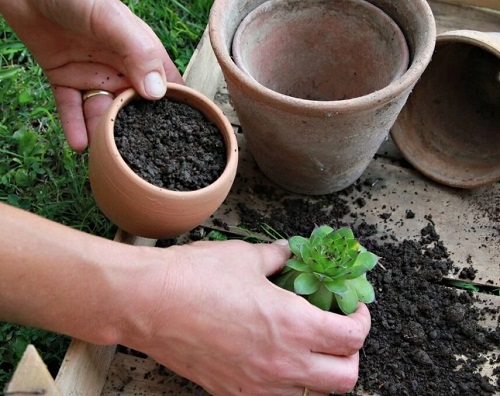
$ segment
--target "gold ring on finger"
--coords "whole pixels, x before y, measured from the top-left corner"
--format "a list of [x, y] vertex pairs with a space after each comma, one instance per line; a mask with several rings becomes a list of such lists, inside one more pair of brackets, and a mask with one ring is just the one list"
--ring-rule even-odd
[[94, 89], [96, 90], [92, 90], [84, 91], [82, 94], [82, 101], [84, 102], [88, 99], [94, 96], [103, 95], [110, 97], [112, 99], [116, 98], [115, 97], [115, 95], [111, 92], [104, 90]]

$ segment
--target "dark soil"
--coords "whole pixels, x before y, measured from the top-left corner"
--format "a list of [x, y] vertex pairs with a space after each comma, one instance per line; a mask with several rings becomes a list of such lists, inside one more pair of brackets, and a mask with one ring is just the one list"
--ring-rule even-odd
[[147, 181], [159, 187], [179, 191], [193, 191], [207, 186], [214, 182], [222, 173], [226, 164], [226, 148], [222, 135], [215, 125], [206, 119], [204, 115], [187, 105], [164, 98], [156, 101], [137, 100], [126, 106], [119, 112], [115, 122], [115, 142], [121, 155], [134, 172]]
[[[334, 227], [350, 226], [362, 244], [381, 258], [380, 264], [367, 275], [376, 290], [376, 301], [368, 306], [372, 316], [372, 329], [361, 352], [359, 383], [352, 395], [358, 395], [362, 391], [370, 394], [430, 396], [451, 395], [491, 395], [500, 393], [500, 369], [496, 369], [490, 379], [477, 372], [487, 359], [491, 364], [499, 364], [500, 357], [491, 352], [500, 345], [500, 308], [496, 305], [478, 309], [479, 294], [450, 287], [443, 278], [448, 274], [460, 274], [460, 278], [473, 279], [475, 275], [474, 267], [459, 268], [450, 260], [447, 248], [436, 231], [431, 214], [424, 216], [427, 223], [417, 240], [400, 240], [387, 230], [378, 228], [393, 214], [389, 211], [380, 215], [381, 221], [378, 225], [366, 223], [357, 212], [366, 204], [365, 198], [352, 200], [352, 192], [363, 192], [366, 199], [370, 198], [370, 189], [377, 181], [365, 180], [342, 192], [308, 199], [287, 198], [268, 186], [257, 186], [251, 194], [260, 195], [268, 201], [281, 202], [282, 206], [272, 206], [265, 216], [240, 201], [238, 208], [242, 228], [261, 233], [263, 223], [285, 236], [298, 235], [308, 236], [315, 225], [328, 224]], [[412, 221], [416, 215], [411, 209], [406, 209], [404, 219], [391, 219], [395, 221]], [[498, 325], [494, 329], [487, 329], [480, 321], [489, 319]], [[191, 239], [200, 239], [204, 233], [198, 229], [192, 232]], [[225, 227], [224, 221], [214, 218], [214, 227]], [[158, 246], [168, 246], [176, 241], [159, 241]]]

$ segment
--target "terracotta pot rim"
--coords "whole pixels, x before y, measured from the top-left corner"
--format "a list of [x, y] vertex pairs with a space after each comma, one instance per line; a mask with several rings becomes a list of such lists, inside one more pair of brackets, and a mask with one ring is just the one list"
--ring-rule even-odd
[[[268, 89], [270, 89], [258, 81], [247, 68], [248, 64], [244, 62], [245, 32], [251, 25], [257, 21], [266, 19], [266, 17], [273, 20], [275, 14], [280, 14], [284, 12], [288, 12], [287, 6], [289, 1], [293, 1], [303, 6], [308, 9], [312, 9], [311, 3], [305, 3], [301, 0], [268, 0], [251, 11], [243, 18], [234, 35], [231, 50], [232, 57], [236, 65], [248, 75], [258, 84]], [[401, 58], [393, 62], [395, 64], [399, 63], [398, 68], [394, 73], [389, 84], [394, 82], [407, 71], [409, 64], [409, 50], [407, 41], [399, 25], [385, 12], [371, 3], [365, 0], [348, 0], [349, 6], [362, 8], [365, 17], [371, 14], [372, 20], [375, 18], [379, 21], [377, 23], [386, 25], [386, 31], [391, 31], [393, 34], [393, 40], [399, 44]], [[310, 102], [326, 102], [321, 100], [301, 99]], [[325, 15], [324, 9], [321, 2], [319, 10]], [[356, 98], [366, 96], [383, 88], [381, 88], [366, 95], [355, 96]], [[349, 100], [345, 99], [343, 100], [330, 100], [327, 102], [336, 102]], [[286, 21], [283, 25], [288, 25], [294, 22]], [[300, 99], [300, 98], [288, 95], [284, 96]], [[342, 15], [338, 15], [337, 19], [342, 19]], [[268, 26], [273, 22], [267, 22]], [[253, 30], [249, 30], [251, 35]]]
[[498, 43], [500, 43], [500, 32], [486, 32], [463, 29], [459, 30], [454, 30], [445, 32], [438, 35], [436, 40], [436, 44], [457, 43], [471, 44], [472, 45], [483, 49], [491, 53], [500, 58], [500, 44], [495, 45], [491, 39], [491, 35], [494, 34], [498, 36]]
[[[251, 95], [257, 98], [267, 98], [266, 101], [276, 108], [289, 107], [301, 113], [314, 114], [322, 114], [326, 111], [335, 111], [345, 113], [352, 113], [370, 109], [374, 104], [389, 103], [401, 93], [411, 88], [427, 66], [430, 61], [434, 51], [434, 45], [421, 45], [421, 49], [416, 55], [414, 48], [410, 58], [410, 64], [406, 72], [387, 86], [370, 94], [351, 99], [332, 101], [316, 101], [296, 98], [281, 94], [269, 89], [258, 83], [237, 66], [231, 57], [230, 51], [221, 32], [220, 26], [216, 26], [216, 21], [224, 20], [223, 15], [225, 11], [222, 6], [223, 2], [215, 2], [209, 17], [209, 33], [213, 48], [219, 62], [230, 72], [232, 76], [242, 84], [252, 86]], [[428, 27], [426, 39], [428, 43], [435, 42], [436, 34], [435, 22], [431, 8], [426, 1], [419, 1]], [[389, 15], [398, 25], [400, 23]], [[418, 54], [418, 60], [415, 59]]]
[[[430, 145], [427, 141], [431, 139], [433, 135], [420, 131], [427, 131], [431, 128], [411, 128], [409, 122], [397, 119], [391, 131], [391, 135], [396, 146], [404, 157], [420, 172], [430, 179], [453, 188], [472, 189], [490, 185], [500, 180], [500, 161], [481, 164], [460, 163], [461, 158], [456, 152], [448, 151], [446, 145], [434, 146]], [[478, 48], [495, 56], [500, 60], [500, 32], [483, 32], [471, 30], [454, 30], [438, 34], [436, 41], [436, 53], [441, 50], [440, 47], [459, 44]], [[426, 100], [424, 95], [425, 91], [416, 96], [418, 91], [408, 101], [414, 100], [425, 104]], [[436, 56], [431, 63], [441, 61], [441, 57]], [[419, 113], [419, 118], [424, 118], [423, 113]], [[423, 79], [429, 78], [424, 72]], [[436, 126], [435, 131], [439, 132], [441, 130]], [[473, 154], [466, 153], [470, 158]], [[405, 115], [405, 108], [401, 114]], [[409, 139], [410, 135], [414, 139]]]
[[[156, 194], [180, 198], [192, 198], [205, 195], [208, 191], [218, 189], [220, 184], [224, 184], [226, 179], [232, 177], [231, 170], [238, 159], [238, 148], [236, 138], [233, 133], [229, 133], [226, 140], [226, 134], [222, 132], [226, 146], [227, 159], [224, 170], [217, 180], [205, 187], [197, 190], [187, 191], [180, 191], [172, 190], [160, 187], [148, 182], [142, 178], [132, 170], [122, 157], [114, 141], [114, 127], [117, 114], [121, 109], [133, 100], [142, 98], [134, 88], [128, 88], [119, 94], [113, 101], [102, 118], [100, 122], [112, 121], [107, 124], [105, 129], [107, 145], [111, 151], [111, 155], [115, 156], [119, 164], [123, 169], [124, 173], [133, 181], [144, 189], [152, 191]], [[167, 99], [169, 90], [174, 90], [189, 96], [194, 97], [201, 101], [212, 111], [220, 115], [220, 120], [225, 124], [224, 128], [232, 132], [232, 126], [219, 108], [205, 96], [193, 89], [180, 84], [167, 82]], [[201, 109], [196, 109], [202, 112]]]

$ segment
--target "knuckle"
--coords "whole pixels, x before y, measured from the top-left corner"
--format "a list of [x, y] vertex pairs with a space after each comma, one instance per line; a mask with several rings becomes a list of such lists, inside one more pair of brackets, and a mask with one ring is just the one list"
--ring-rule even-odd
[[282, 359], [276, 357], [270, 359], [266, 368], [266, 374], [268, 379], [272, 381], [287, 381], [292, 367], [288, 362]]

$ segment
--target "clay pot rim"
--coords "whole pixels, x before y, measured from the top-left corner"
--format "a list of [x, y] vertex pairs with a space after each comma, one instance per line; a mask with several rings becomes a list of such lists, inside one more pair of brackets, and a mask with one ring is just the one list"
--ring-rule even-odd
[[[360, 97], [343, 100], [331, 101], [315, 101], [291, 97], [276, 92], [263, 86], [238, 67], [231, 57], [230, 50], [224, 40], [220, 27], [214, 27], [215, 21], [224, 21], [225, 10], [222, 2], [213, 4], [209, 19], [209, 33], [213, 48], [218, 60], [240, 83], [251, 86], [256, 90], [248, 94], [256, 98], [267, 98], [268, 103], [275, 108], [291, 108], [299, 114], [323, 114], [327, 112], [352, 113], [370, 109], [373, 103], [387, 103], [391, 101], [401, 93], [411, 88], [427, 66], [433, 54], [436, 36], [436, 26], [432, 11], [427, 1], [420, 1], [420, 5], [423, 10], [422, 16], [426, 18], [428, 28], [426, 40], [433, 45], [422, 45], [418, 55], [419, 62], [415, 62], [416, 55], [410, 51], [410, 65], [404, 74], [382, 89]], [[389, 15], [398, 26], [399, 22]]]
[[[253, 77], [246, 66], [242, 61], [241, 48], [234, 45], [235, 41], [244, 37], [244, 31], [255, 21], [266, 14], [279, 13], [281, 9], [283, 0], [268, 0], [261, 4], [246, 15], [240, 23], [234, 35], [231, 52], [235, 64], [248, 75], [251, 79], [264, 88], [270, 90]], [[398, 24], [385, 12], [373, 4], [365, 0], [349, 0], [349, 2], [355, 3], [364, 8], [365, 13], [376, 14], [379, 19], [390, 25], [391, 31], [394, 32], [396, 39], [399, 43], [402, 50], [402, 58], [398, 69], [390, 84], [398, 80], [408, 69], [410, 62], [410, 51], [404, 34]], [[279, 94], [288, 97], [315, 103], [322, 102], [343, 102], [350, 99], [323, 101], [297, 98], [289, 95]], [[370, 95], [372, 93], [360, 96], [361, 97]], [[303, 0], [294, 0], [299, 3]], [[278, 92], [271, 90], [273, 92]]]
[[[212, 190], [217, 190], [222, 185], [226, 183], [226, 179], [232, 179], [232, 169], [237, 166], [238, 156], [238, 144], [232, 126], [217, 105], [216, 105], [205, 96], [193, 89], [180, 84], [167, 82], [167, 92], [165, 96], [167, 99], [170, 92], [175, 91], [188, 97], [192, 97], [201, 102], [211, 111], [215, 113], [223, 124], [224, 129], [232, 133], [225, 133], [221, 131], [226, 147], [226, 165], [221, 175], [211, 184], [201, 189], [189, 191], [180, 191], [172, 190], [160, 187], [148, 182], [135, 173], [124, 160], [119, 152], [114, 140], [114, 127], [116, 118], [119, 111], [133, 100], [142, 98], [134, 88], [129, 88], [120, 93], [112, 102], [101, 119], [101, 122], [106, 122], [105, 129], [105, 140], [111, 152], [110, 154], [116, 158], [118, 164], [130, 180], [139, 185], [142, 189], [151, 191], [157, 195], [170, 197], [180, 199], [187, 199], [205, 195]], [[206, 116], [204, 109], [195, 108]], [[217, 129], [222, 129], [218, 124]], [[90, 151], [92, 148], [92, 144], [90, 144]]]
[[[414, 149], [418, 144], [408, 146], [408, 142], [404, 137], [403, 127], [397, 119], [391, 131], [392, 138], [396, 146], [406, 160], [414, 166], [414, 168], [430, 179], [441, 184], [454, 188], [469, 189], [474, 189], [490, 185], [500, 180], [500, 168], [490, 169], [487, 173], [480, 175], [475, 172], [469, 173], [464, 169], [461, 175], [450, 176], [445, 170], [449, 167], [449, 163], [445, 160], [451, 156], [444, 153], [439, 157], [438, 166], [434, 166], [426, 164], [425, 158], [439, 154], [436, 150], [428, 151], [421, 151], [426, 154], [419, 156], [414, 156]], [[498, 36], [498, 43], [500, 43], [500, 32], [484, 32], [464, 29], [448, 31], [439, 34], [436, 39], [436, 51], [439, 46], [450, 44], [469, 44], [473, 46], [484, 50], [495, 55], [500, 59], [500, 45], [493, 43], [490, 36], [492, 33]], [[419, 144], [423, 145], [420, 140]]]
[[486, 32], [463, 29], [455, 30], [445, 32], [438, 35], [436, 41], [437, 46], [447, 43], [454, 43], [452, 44], [461, 43], [470, 44], [485, 50], [500, 58], [500, 46], [493, 43], [490, 36], [492, 34], [496, 34], [498, 37], [498, 42], [500, 42], [500, 32]]

